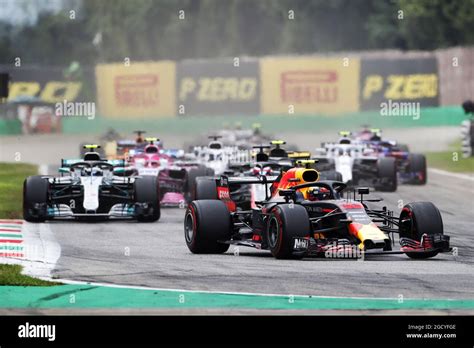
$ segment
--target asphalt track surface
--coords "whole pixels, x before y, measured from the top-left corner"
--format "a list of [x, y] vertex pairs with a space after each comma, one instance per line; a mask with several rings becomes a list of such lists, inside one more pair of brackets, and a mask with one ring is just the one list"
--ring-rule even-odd
[[307, 259], [298, 261], [274, 259], [269, 252], [239, 246], [237, 253], [232, 245], [227, 253], [220, 255], [194, 255], [188, 249], [184, 241], [183, 226], [184, 209], [175, 208], [163, 209], [161, 221], [154, 223], [119, 222], [92, 223], [52, 221], [48, 223], [61, 248], [61, 256], [53, 273], [54, 277], [92, 282], [110, 283], [171, 289], [325, 296], [397, 298], [401, 295], [406, 298], [449, 298], [474, 299], [474, 236], [472, 229], [474, 206], [472, 181], [431, 173], [427, 187], [411, 186], [400, 186], [397, 193], [372, 194], [384, 198], [384, 203], [398, 213], [399, 200], [405, 202], [431, 200], [440, 208], [444, 221], [446, 234], [451, 235], [452, 246], [458, 247], [458, 256], [443, 254], [429, 260], [413, 260], [403, 255], [377, 256], [360, 261], [352, 260]]
[[[0, 136], [0, 162], [12, 162], [17, 161], [42, 165], [59, 165], [61, 158], [77, 158], [79, 151], [79, 144], [85, 142], [93, 142], [98, 141], [98, 136], [75, 134], [38, 134], [29, 136]], [[384, 136], [390, 139], [396, 139], [401, 143], [409, 144], [412, 152], [442, 151], [448, 148], [449, 144], [460, 139], [461, 127], [421, 127], [415, 128], [388, 129], [384, 130]], [[283, 132], [274, 136], [278, 139], [285, 139], [288, 143], [298, 145], [300, 149], [312, 151], [324, 141], [333, 141], [338, 139], [337, 132], [322, 129], [317, 133], [305, 133]], [[189, 135], [168, 135], [162, 134], [160, 138], [168, 148], [178, 148], [191, 141]]]
[[[458, 248], [458, 256], [443, 254], [429, 260], [412, 260], [403, 255], [377, 256], [360, 261], [350, 260], [309, 259], [297, 261], [275, 260], [269, 252], [239, 247], [238, 252], [232, 247], [223, 255], [194, 255], [186, 247], [183, 230], [184, 209], [175, 208], [163, 209], [160, 221], [155, 223], [119, 222], [91, 223], [68, 221], [52, 221], [47, 223], [61, 248], [61, 255], [53, 272], [54, 277], [73, 280], [172, 289], [326, 296], [396, 298], [400, 296], [407, 298], [441, 298], [474, 299], [474, 234], [472, 227], [474, 220], [474, 188], [473, 181], [430, 172], [427, 186], [400, 186], [396, 193], [372, 193], [376, 197], [383, 197], [386, 205], [398, 215], [400, 199], [405, 203], [416, 201], [431, 201], [439, 207], [444, 220], [445, 234], [451, 235], [451, 245]], [[22, 154], [21, 161], [50, 165], [58, 164], [59, 158], [77, 157], [77, 144], [82, 141], [81, 136], [36, 136], [32, 137], [4, 137], [0, 139], [0, 161], [13, 161], [15, 151]], [[418, 151], [439, 150], [434, 145], [444, 147], [457, 137], [457, 130], [450, 129], [434, 129], [414, 135], [412, 130], [393, 131], [390, 136], [410, 144], [409, 139], [417, 139], [417, 143], [411, 147]], [[286, 137], [289, 141], [300, 140], [300, 148], [316, 147], [324, 138], [307, 135], [301, 137], [294, 135], [294, 139]], [[179, 142], [185, 139], [177, 139], [166, 142], [171, 146], [179, 146]]]

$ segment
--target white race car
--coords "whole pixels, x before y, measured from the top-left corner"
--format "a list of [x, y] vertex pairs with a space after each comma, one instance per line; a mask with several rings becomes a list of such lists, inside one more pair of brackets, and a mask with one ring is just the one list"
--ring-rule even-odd
[[380, 157], [375, 154], [373, 149], [362, 143], [354, 141], [344, 136], [338, 143], [324, 143], [322, 147], [317, 149], [315, 154], [314, 159], [318, 160], [318, 169], [328, 171], [334, 170], [341, 174], [340, 181], [354, 186], [361, 185], [368, 185], [372, 186], [377, 190], [391, 192], [396, 191], [397, 187], [397, 169], [395, 159], [388, 157]]
[[198, 146], [194, 147], [192, 153], [196, 162], [207, 167], [212, 169], [216, 175], [220, 175], [226, 172], [229, 168], [229, 163], [246, 163], [250, 161], [251, 157], [250, 151], [246, 150], [241, 150], [236, 146], [224, 146], [222, 142], [217, 140], [221, 137], [219, 136], [210, 136], [209, 138], [214, 139], [206, 146]]
[[42, 222], [49, 219], [62, 218], [73, 218], [89, 220], [112, 218], [127, 218], [145, 222], [157, 221], [160, 217], [159, 185], [155, 176], [140, 176], [132, 177], [122, 176], [125, 164], [123, 160], [102, 160], [97, 152], [87, 152], [82, 159], [61, 161], [60, 176], [29, 176], [24, 183], [23, 213], [25, 221], [36, 222]]

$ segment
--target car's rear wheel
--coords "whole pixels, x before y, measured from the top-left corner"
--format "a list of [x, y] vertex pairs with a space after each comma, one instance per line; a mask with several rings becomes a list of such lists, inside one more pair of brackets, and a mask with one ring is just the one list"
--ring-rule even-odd
[[197, 177], [196, 180], [193, 195], [193, 200], [207, 200], [218, 199], [217, 192], [217, 187], [215, 178], [203, 177]]
[[217, 200], [201, 200], [199, 201], [194, 201], [189, 205], [185, 215], [184, 230], [186, 244], [191, 252], [197, 254], [217, 254], [226, 252], [229, 248], [229, 244], [221, 243], [230, 239], [232, 227], [231, 217], [227, 208], [224, 202]]
[[395, 158], [389, 157], [385, 157], [379, 159], [377, 163], [378, 169], [378, 181], [376, 185], [374, 185], [376, 190], [384, 192], [395, 192], [397, 189], [397, 173], [396, 162]]
[[153, 176], [144, 176], [136, 179], [134, 183], [135, 197], [135, 203], [147, 204], [147, 208], [138, 208], [141, 210], [137, 216], [137, 220], [141, 222], [151, 222], [158, 221], [160, 217], [161, 213], [160, 209], [159, 190], [159, 186], [157, 177]]
[[198, 166], [200, 167], [190, 169], [187, 176], [186, 185], [186, 193], [185, 195], [188, 202], [195, 199], [193, 195], [194, 195], [196, 184], [196, 179], [201, 177], [212, 176], [214, 175], [214, 171], [211, 169], [204, 166]]
[[48, 197], [49, 183], [47, 179], [40, 176], [30, 176], [24, 181], [23, 190], [23, 218], [29, 222], [44, 222], [46, 219]]
[[267, 222], [266, 237], [268, 246], [273, 256], [278, 259], [291, 259], [300, 258], [304, 255], [299, 254], [297, 255], [293, 254], [294, 239], [295, 237], [306, 238], [310, 236], [310, 224], [308, 214], [305, 208], [300, 205], [282, 204], [277, 206], [272, 210]]
[[[437, 207], [432, 202], [416, 202], [405, 205], [399, 217], [399, 234], [400, 238], [408, 238], [420, 242], [424, 234], [428, 235], [443, 234], [443, 223], [441, 215]], [[436, 256], [439, 251], [430, 251], [428, 252], [407, 252], [406, 255], [414, 259], [424, 259]]]

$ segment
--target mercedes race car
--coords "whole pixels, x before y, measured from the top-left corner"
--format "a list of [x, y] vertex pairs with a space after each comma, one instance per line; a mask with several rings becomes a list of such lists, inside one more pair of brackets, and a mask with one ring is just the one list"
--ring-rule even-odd
[[[301, 168], [293, 168], [275, 177], [243, 177], [231, 178], [224, 176], [211, 180], [203, 180], [197, 183], [198, 188], [206, 199], [199, 199], [192, 202], [186, 211], [184, 225], [185, 242], [192, 253], [225, 253], [232, 244], [270, 250], [273, 256], [280, 259], [302, 258], [307, 256], [326, 257], [357, 257], [375, 254], [405, 254], [411, 258], [422, 259], [433, 257], [439, 253], [450, 251], [449, 236], [444, 235], [442, 218], [438, 209], [431, 202], [418, 202], [406, 204], [398, 218], [384, 206], [381, 210], [368, 208], [368, 202], [380, 201], [375, 199], [364, 200], [363, 196], [369, 193], [369, 188], [358, 188], [359, 197], [356, 201], [355, 190], [352, 197], [342, 197], [346, 187], [345, 183], [334, 181], [318, 181], [320, 175], [315, 169]], [[265, 196], [261, 201], [255, 201], [255, 207], [248, 210], [239, 210], [230, 195], [229, 184], [243, 184], [260, 185], [264, 188]], [[400, 250], [392, 250], [395, 233], [399, 235]]]
[[[42, 222], [46, 220], [58, 218], [74, 218], [84, 220], [97, 220], [111, 218], [123, 218], [134, 219], [144, 222], [158, 221], [160, 217], [159, 186], [156, 177], [148, 176], [125, 177], [120, 175], [125, 171], [125, 164], [123, 160], [101, 160], [99, 153], [90, 151], [85, 153], [83, 159], [61, 160], [60, 176], [30, 176], [24, 181], [23, 196], [23, 215], [25, 220], [31, 222]], [[95, 149], [99, 146], [88, 146], [89, 149]]]

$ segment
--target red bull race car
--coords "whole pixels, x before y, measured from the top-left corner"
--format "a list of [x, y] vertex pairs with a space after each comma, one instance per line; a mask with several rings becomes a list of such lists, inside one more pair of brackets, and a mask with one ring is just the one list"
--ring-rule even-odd
[[[361, 188], [357, 190], [360, 199], [356, 199], [356, 191], [350, 192], [344, 197], [345, 184], [337, 181], [319, 180], [319, 173], [309, 167], [312, 161], [307, 161], [306, 167], [292, 168], [275, 177], [262, 176], [256, 177], [233, 177], [221, 176], [212, 180], [201, 180], [195, 185], [200, 197], [189, 205], [185, 214], [184, 231], [186, 244], [192, 253], [225, 253], [231, 244], [269, 250], [275, 258], [284, 259], [300, 258], [309, 256], [324, 257], [358, 257], [362, 255], [397, 254], [405, 254], [411, 258], [424, 259], [436, 256], [439, 252], [450, 252], [449, 236], [444, 235], [442, 218], [438, 209], [430, 202], [416, 202], [405, 205], [400, 215], [396, 218], [393, 212], [384, 207], [380, 209], [371, 209], [368, 205], [381, 199], [363, 199], [369, 192], [369, 188]], [[240, 210], [231, 198], [229, 186], [233, 184], [255, 185], [263, 189], [263, 195], [255, 196], [250, 210]], [[399, 235], [400, 250], [393, 250], [395, 233]]]

